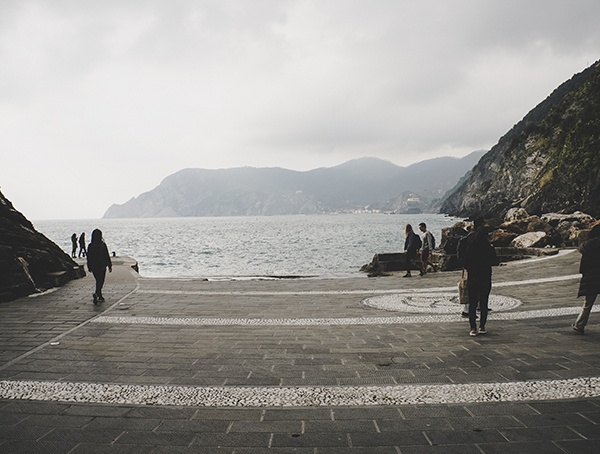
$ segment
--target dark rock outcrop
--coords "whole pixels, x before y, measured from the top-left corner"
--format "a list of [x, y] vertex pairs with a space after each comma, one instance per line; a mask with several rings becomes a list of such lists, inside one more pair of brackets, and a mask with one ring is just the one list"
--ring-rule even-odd
[[0, 192], [0, 302], [8, 301], [56, 286], [61, 285], [70, 280], [85, 276], [85, 271], [66, 254], [61, 248], [35, 229], [31, 222], [15, 209], [10, 201]]
[[371, 262], [362, 266], [360, 271], [368, 273], [368, 277], [385, 276], [392, 272], [412, 270], [420, 270], [420, 263], [418, 258], [409, 263], [407, 259], [406, 252], [399, 252], [397, 253], [385, 253], [375, 254]]
[[600, 133], [600, 61], [559, 86], [550, 96], [531, 111], [505, 135], [499, 141], [479, 162], [464, 181], [446, 197], [439, 212], [464, 217], [479, 215], [487, 218], [504, 215], [511, 207], [523, 208], [531, 214], [540, 215], [547, 212], [568, 213], [583, 211], [600, 218]]

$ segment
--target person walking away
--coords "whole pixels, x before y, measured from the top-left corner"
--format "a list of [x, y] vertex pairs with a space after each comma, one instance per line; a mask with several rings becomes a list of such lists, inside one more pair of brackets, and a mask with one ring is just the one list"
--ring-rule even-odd
[[588, 239], [578, 249], [582, 256], [581, 258], [579, 271], [582, 275], [578, 292], [578, 297], [585, 296], [585, 301], [582, 309], [578, 317], [572, 327], [578, 333], [583, 334], [589, 319], [589, 316], [597, 296], [600, 292], [600, 223], [596, 223], [591, 230]]
[[433, 269], [433, 264], [430, 257], [432, 252], [435, 247], [435, 240], [431, 232], [427, 230], [426, 224], [423, 222], [419, 224], [419, 229], [423, 234], [422, 240], [421, 257], [421, 265], [420, 276], [424, 276], [427, 272], [428, 265], [431, 265]]
[[75, 232], [71, 237], [72, 247], [72, 252], [71, 256], [72, 258], [76, 258], [77, 246], [77, 236]]
[[79, 238], [79, 244], [80, 250], [79, 248], [79, 253], [78, 257], [81, 258], [83, 254], [83, 257], [86, 257], [87, 254], [85, 242], [85, 232], [82, 232]]
[[[477, 334], [486, 334], [486, 325], [488, 313], [488, 303], [492, 285], [492, 266], [498, 266], [498, 260], [493, 246], [489, 243], [483, 218], [479, 217], [474, 220], [474, 230], [460, 241], [458, 247], [458, 257], [467, 271], [467, 287], [469, 298], [469, 310], [470, 336], [477, 336]], [[477, 310], [478, 304], [480, 309], [480, 321], [479, 330], [477, 326]]]
[[106, 270], [108, 267], [109, 272], [112, 272], [112, 264], [107, 246], [103, 239], [101, 230], [95, 229], [92, 233], [92, 238], [87, 250], [87, 263], [89, 271], [94, 275], [96, 285], [95, 292], [93, 295], [93, 303], [96, 304], [106, 301], [105, 300], [102, 294], [102, 290], [105, 280], [106, 274]]
[[405, 233], [406, 237], [404, 247], [407, 266], [407, 273], [402, 277], [411, 277], [411, 268], [412, 264], [415, 259], [417, 254], [417, 250], [421, 249], [422, 243], [420, 238], [413, 230], [411, 224], [406, 224]]

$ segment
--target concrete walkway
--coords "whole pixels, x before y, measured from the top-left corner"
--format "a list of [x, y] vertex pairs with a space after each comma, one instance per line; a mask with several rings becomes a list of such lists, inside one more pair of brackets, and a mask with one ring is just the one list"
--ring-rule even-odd
[[90, 276], [49, 293], [0, 305], [0, 452], [105, 453], [403, 453], [600, 453], [600, 316], [593, 313], [585, 337], [569, 328], [583, 301], [577, 299], [579, 253], [573, 252], [550, 258], [515, 262], [494, 269], [493, 308], [485, 335], [468, 337], [468, 321], [460, 317], [461, 307], [454, 302], [458, 272], [436, 273], [404, 279], [399, 276], [327, 280], [212, 281], [138, 278], [125, 260], [108, 275], [103, 306], [92, 306], [93, 281]]

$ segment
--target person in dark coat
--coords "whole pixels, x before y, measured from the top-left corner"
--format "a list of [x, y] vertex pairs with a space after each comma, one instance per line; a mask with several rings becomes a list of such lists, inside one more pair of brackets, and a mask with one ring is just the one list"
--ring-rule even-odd
[[402, 277], [411, 277], [411, 268], [412, 264], [416, 258], [417, 252], [420, 247], [421, 247], [420, 242], [421, 243], [420, 239], [417, 235], [413, 230], [411, 224], [407, 224], [405, 230], [406, 239], [405, 240], [404, 249], [406, 253], [407, 273]]
[[105, 280], [106, 274], [106, 270], [108, 267], [109, 272], [112, 272], [112, 264], [107, 246], [103, 240], [102, 233], [99, 229], [95, 229], [92, 233], [92, 238], [87, 250], [87, 263], [89, 271], [93, 274], [96, 282], [96, 289], [93, 295], [93, 300], [94, 304], [105, 301], [105, 300], [102, 294], [102, 290]]
[[85, 238], [85, 232], [82, 232], [79, 238], [79, 248], [80, 246], [78, 257], [81, 258], [83, 254], [83, 257], [86, 257], [87, 253], [86, 251]]
[[77, 234], [75, 233], [71, 236], [72, 248], [72, 252], [71, 256], [72, 258], [76, 258], [77, 246]]
[[[469, 308], [470, 336], [475, 336], [478, 334], [486, 334], [486, 325], [488, 313], [488, 303], [492, 285], [492, 266], [498, 266], [498, 259], [494, 247], [489, 243], [487, 231], [485, 227], [483, 218], [477, 218], [474, 222], [474, 230], [460, 241], [458, 246], [459, 258], [467, 271], [467, 287], [469, 298]], [[477, 326], [477, 311], [478, 305], [480, 310], [480, 325], [478, 330]]]
[[600, 292], [600, 223], [596, 223], [591, 230], [588, 239], [580, 246], [578, 250], [582, 254], [579, 271], [582, 275], [578, 292], [578, 297], [585, 296], [585, 301], [581, 312], [572, 327], [578, 333], [583, 334], [589, 318], [590, 313], [595, 302], [597, 296]]

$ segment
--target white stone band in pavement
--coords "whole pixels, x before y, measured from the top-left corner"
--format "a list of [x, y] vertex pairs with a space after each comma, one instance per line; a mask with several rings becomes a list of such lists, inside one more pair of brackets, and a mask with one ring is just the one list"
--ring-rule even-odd
[[[388, 325], [430, 323], [465, 322], [459, 313], [452, 315], [401, 316], [379, 317], [316, 318], [246, 318], [192, 317], [146, 317], [124, 316], [99, 316], [90, 322], [95, 323], [141, 325], [205, 326], [319, 326], [352, 325]], [[491, 312], [487, 320], [524, 320], [536, 318], [554, 317], [578, 314], [582, 310], [578, 307], [565, 307], [560, 308], [504, 313]], [[459, 305], [456, 310], [461, 310]], [[593, 311], [599, 310], [593, 307]]]
[[163, 405], [219, 407], [297, 407], [450, 404], [528, 401], [587, 398], [600, 396], [600, 377], [581, 378], [558, 380], [538, 380], [498, 383], [440, 384], [381, 386], [283, 387], [209, 387], [154, 385], [136, 385], [43, 381], [0, 381], [0, 399], [10, 399], [52, 401], [84, 403], [101, 403], [125, 405]]
[[[251, 296], [304, 295], [370, 295], [393, 294], [421, 293], [444, 292], [457, 292], [457, 286], [450, 287], [436, 287], [401, 289], [339, 290], [290, 291], [239, 291], [181, 290], [157, 289], [141, 289], [136, 292], [142, 294], [173, 295], [196, 295], [215, 296], [222, 295], [237, 296], [244, 295]], [[492, 288], [496, 288], [525, 285], [539, 284], [573, 280], [582, 278], [580, 274], [573, 274], [571, 275], [503, 282], [494, 282]]]

